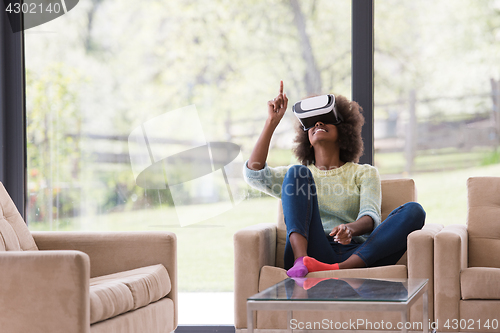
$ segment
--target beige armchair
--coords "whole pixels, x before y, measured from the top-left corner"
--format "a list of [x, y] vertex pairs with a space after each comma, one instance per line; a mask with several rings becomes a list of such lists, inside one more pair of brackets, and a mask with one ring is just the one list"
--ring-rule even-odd
[[[278, 207], [278, 224], [260, 224], [243, 229], [234, 234], [235, 262], [235, 328], [240, 331], [247, 327], [246, 308], [246, 301], [248, 297], [261, 291], [286, 278], [283, 259], [286, 235], [286, 230], [280, 201]], [[429, 319], [433, 320], [433, 277], [434, 235], [442, 229], [441, 225], [426, 224], [423, 229], [410, 234], [408, 242], [408, 251], [396, 265], [370, 268], [309, 273], [307, 277], [351, 277], [374, 278], [424, 278], [429, 279]], [[382, 180], [382, 221], [394, 209], [407, 202], [416, 201], [416, 191], [414, 181], [410, 179]], [[320, 321], [326, 318], [330, 320], [345, 322], [345, 321], [361, 319], [372, 322], [391, 321], [395, 324], [401, 320], [399, 314], [371, 312], [373, 313], [353, 312], [321, 313], [294, 312], [294, 318], [300, 321]], [[287, 316], [285, 312], [273, 311], [257, 311], [255, 328], [286, 328]], [[422, 301], [418, 301], [412, 308], [410, 314], [410, 321], [422, 322]]]
[[176, 260], [176, 236], [168, 232], [93, 233], [65, 232], [38, 232], [31, 234], [5, 189], [0, 182], [0, 331], [12, 333], [70, 333], [158, 332], [164, 333], [173, 332], [177, 324], [177, 283]]
[[438, 331], [500, 332], [500, 189], [500, 178], [493, 177], [468, 178], [467, 184], [468, 196], [468, 208], [467, 225], [452, 225], [446, 227], [435, 236], [435, 317], [439, 326]]

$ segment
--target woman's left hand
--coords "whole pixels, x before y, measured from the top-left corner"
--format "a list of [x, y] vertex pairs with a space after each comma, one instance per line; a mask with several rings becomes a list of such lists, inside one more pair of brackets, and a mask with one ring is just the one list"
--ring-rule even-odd
[[344, 245], [350, 244], [352, 239], [352, 232], [349, 227], [345, 224], [342, 224], [332, 229], [334, 230], [328, 235], [334, 237], [334, 241]]

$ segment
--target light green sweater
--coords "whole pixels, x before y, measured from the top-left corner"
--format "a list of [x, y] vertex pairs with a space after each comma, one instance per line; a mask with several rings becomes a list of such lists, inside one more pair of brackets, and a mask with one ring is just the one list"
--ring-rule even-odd
[[[373, 218], [375, 229], [381, 222], [381, 184], [380, 177], [376, 168], [367, 164], [358, 164], [349, 162], [338, 168], [325, 171], [319, 169], [312, 165], [308, 166], [313, 175], [316, 186], [320, 214], [325, 232], [327, 236], [335, 226], [353, 222], [362, 217], [367, 215]], [[292, 165], [273, 168], [266, 165], [261, 171], [250, 170], [245, 162], [243, 171], [246, 182], [253, 187], [277, 198], [281, 198], [282, 185], [285, 174]], [[369, 235], [355, 236], [354, 240], [360, 243], [364, 242]]]

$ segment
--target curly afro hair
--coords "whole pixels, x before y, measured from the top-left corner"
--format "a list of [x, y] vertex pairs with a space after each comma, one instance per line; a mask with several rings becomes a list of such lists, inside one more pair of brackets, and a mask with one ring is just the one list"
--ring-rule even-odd
[[[344, 162], [352, 162], [357, 163], [363, 152], [364, 147], [361, 135], [361, 129], [365, 120], [362, 114], [362, 109], [357, 102], [349, 101], [346, 97], [339, 95], [335, 95], [337, 112], [342, 115], [343, 120], [340, 124], [336, 125], [338, 133], [340, 149], [340, 160]], [[314, 147], [311, 146], [308, 135], [308, 131], [304, 131], [299, 121], [297, 119], [296, 134], [294, 141], [297, 144], [293, 151], [299, 162], [303, 165], [315, 164], [315, 160]]]

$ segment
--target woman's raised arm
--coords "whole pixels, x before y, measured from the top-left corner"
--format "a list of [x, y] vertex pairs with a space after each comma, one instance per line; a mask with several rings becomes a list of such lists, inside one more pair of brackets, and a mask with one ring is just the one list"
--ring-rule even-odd
[[283, 81], [281, 81], [279, 95], [272, 100], [268, 101], [268, 116], [266, 120], [264, 128], [256, 143], [256, 144], [250, 156], [248, 163], [248, 168], [252, 170], [260, 170], [264, 168], [268, 153], [271, 138], [277, 126], [281, 120], [287, 108], [288, 100], [286, 93], [283, 93]]

